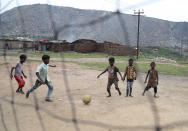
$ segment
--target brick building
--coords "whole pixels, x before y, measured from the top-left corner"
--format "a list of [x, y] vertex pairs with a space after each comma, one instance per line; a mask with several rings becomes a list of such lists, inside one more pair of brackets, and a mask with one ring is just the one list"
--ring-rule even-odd
[[95, 41], [94, 40], [80, 39], [81, 40], [77, 40], [72, 43], [74, 46], [74, 51], [77, 52], [85, 53], [98, 52], [105, 53], [113, 55], [120, 55], [124, 56], [131, 55], [136, 55], [136, 49], [132, 47], [124, 45], [122, 45], [115, 43], [104, 41], [104, 43], [98, 43]]
[[65, 41], [52, 41], [44, 40], [40, 40], [38, 44], [37, 45], [38, 50], [41, 51], [51, 51], [55, 52], [64, 51], [70, 51], [71, 50], [70, 45], [71, 44]]

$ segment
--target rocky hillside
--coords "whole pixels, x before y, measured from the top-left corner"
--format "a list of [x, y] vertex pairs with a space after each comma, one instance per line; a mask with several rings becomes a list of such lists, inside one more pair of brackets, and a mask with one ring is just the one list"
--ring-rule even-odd
[[[126, 28], [123, 28], [119, 18], [117, 15], [115, 15], [104, 21], [97, 21], [97, 23], [93, 23], [89, 26], [76, 27], [76, 26], [65, 28], [62, 30], [60, 30], [63, 26], [71, 24], [75, 25], [83, 23], [87, 23], [93, 20], [106, 15], [110, 15], [112, 12], [101, 11], [91, 10], [84, 10], [66, 7], [53, 6], [37, 4], [33, 5], [22, 6], [18, 7], [1, 14], [1, 27], [0, 31], [1, 35], [8, 36], [28, 36], [32, 38], [41, 39], [49, 38], [53, 36], [53, 29], [59, 30], [58, 39], [62, 40], [66, 40], [70, 42], [79, 39], [90, 39], [95, 40], [98, 42], [109, 41], [117, 43], [124, 44], [136, 45], [137, 27], [137, 17], [132, 15], [121, 14], [122, 21]], [[180, 40], [183, 39], [188, 40], [188, 22], [173, 22], [152, 18], [142, 16], [140, 26], [140, 40], [142, 46], [165, 46], [169, 47], [180, 46]]]

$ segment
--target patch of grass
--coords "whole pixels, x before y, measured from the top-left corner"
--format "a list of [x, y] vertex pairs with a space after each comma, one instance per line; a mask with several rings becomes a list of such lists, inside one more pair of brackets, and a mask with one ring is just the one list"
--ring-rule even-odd
[[[151, 47], [143, 47], [141, 48], [142, 56], [139, 56], [139, 61], [142, 61], [146, 59], [152, 59], [156, 57], [163, 57], [172, 59], [177, 61], [181, 63], [183, 61], [187, 61], [188, 59], [184, 57], [182, 57], [177, 53], [167, 48], [161, 47], [149, 46]], [[42, 57], [42, 55], [46, 54], [52, 56], [50, 57], [59, 58], [62, 56], [66, 58], [106, 58], [112, 56], [110, 55], [103, 53], [80, 53], [69, 51], [67, 51], [62, 53], [56, 52], [45, 52], [27, 53], [28, 58], [29, 57]], [[129, 58], [129, 56], [113, 56], [114, 57], [118, 60], [128, 60]], [[7, 52], [7, 56], [18, 56], [22, 53], [13, 53]], [[158, 51], [156, 52], [151, 51], [154, 49], [158, 49]], [[0, 53], [1, 57], [3, 54], [4, 53]]]
[[[21, 54], [17, 53], [6, 53], [6, 56], [19, 56]], [[0, 53], [0, 56], [4, 56], [4, 53]]]
[[42, 62], [42, 60], [31, 59], [27, 59], [27, 62]]
[[[186, 66], [178, 66], [171, 64], [156, 64], [156, 68], [160, 74], [172, 75], [181, 76], [188, 76], [188, 65]], [[140, 72], [147, 72], [150, 68], [149, 64], [145, 63], [141, 63], [140, 65], [140, 62], [137, 66], [137, 68], [138, 68]]]
[[[179, 76], [188, 76], [188, 65], [186, 66], [178, 66], [170, 64], [157, 64], [156, 68], [160, 74], [174, 75]], [[108, 63], [102, 62], [83, 62], [85, 63], [79, 62], [71, 62], [82, 66], [88, 67], [88, 68], [102, 71], [103, 70], [108, 66]], [[148, 63], [140, 63], [136, 64], [135, 62], [135, 66], [137, 69], [137, 71], [146, 73], [150, 68], [150, 64]], [[123, 63], [116, 63], [115, 66], [117, 66], [120, 70], [120, 71], [124, 72], [125, 68], [128, 64], [127, 62]]]
[[[62, 56], [66, 58], [104, 58], [108, 56], [107, 54], [101, 53], [85, 53], [69, 52], [65, 52], [61, 53], [55, 52], [37, 52], [35, 53], [27, 53], [27, 56], [30, 57], [41, 57], [46, 54], [46, 55], [50, 55], [51, 57], [60, 58]], [[5, 55], [10, 56], [18, 56], [23, 53], [8, 53]], [[0, 53], [0, 56], [3, 56], [3, 53]]]
[[[169, 63], [157, 63], [157, 65], [156, 69], [162, 74], [174, 75], [181, 76], [188, 76], [188, 62], [186, 62], [186, 59], [181, 57], [176, 53], [173, 52], [168, 49], [159, 47], [144, 47], [143, 49], [142, 47], [142, 53], [143, 55], [139, 57], [140, 59], [136, 62], [138, 62], [137, 66], [137, 70], [138, 70], [141, 72], [147, 72], [147, 71], [150, 67], [149, 65], [150, 61], [148, 61], [148, 59], [158, 57], [163, 57], [172, 59], [176, 60], [178, 64], [177, 65]], [[64, 58], [75, 58], [73, 59], [82, 58], [105, 58], [110, 57], [109, 55], [102, 53], [84, 53], [68, 52], [64, 52], [63, 54]], [[27, 53], [28, 59], [28, 61], [33, 62], [41, 62], [41, 59], [42, 55], [46, 54], [51, 56], [53, 58], [61, 58], [61, 54], [57, 52], [42, 52], [38, 53]], [[108, 61], [104, 62], [85, 62], [65, 61], [68, 62], [74, 63], [76, 64], [98, 70], [104, 70], [108, 65]], [[117, 60], [121, 60], [121, 62], [116, 61], [116, 66], [122, 71], [124, 71], [126, 66], [128, 65], [128, 62], [129, 56], [112, 56]], [[20, 57], [18, 56], [22, 53], [8, 53], [7, 56], [11, 56]], [[157, 48], [158, 50], [158, 52], [154, 53], [153, 54], [152, 49], [156, 49]], [[50, 60], [53, 62], [62, 62], [59, 60]], [[40, 58], [40, 60], [35, 60], [35, 58]], [[2, 52], [0, 55], [3, 56]], [[123, 60], [123, 64], [122, 62]]]
[[[142, 57], [150, 59], [157, 57], [163, 57], [172, 59], [176, 60], [183, 59], [178, 53], [171, 50], [167, 48], [161, 47], [149, 46], [151, 47], [145, 47], [141, 48], [142, 55], [141, 59]], [[154, 49], [158, 49], [158, 51], [154, 52], [152, 50]]]
[[[27, 62], [41, 62], [42, 64], [42, 60], [34, 59], [27, 59]], [[60, 60], [50, 60], [50, 62], [63, 62]], [[62, 61], [65, 62], [67, 61]]]
[[[42, 56], [46, 54], [47, 55], [48, 55], [53, 58], [61, 58], [63, 56], [65, 58], [105, 58], [110, 57], [113, 55], [109, 55], [104, 53], [85, 53], [69, 52], [65, 52], [61, 53], [55, 52], [37, 52], [35, 53], [26, 53], [28, 57], [37, 57], [41, 58]], [[116, 59], [123, 60], [127, 60], [130, 58], [127, 56], [112, 56]], [[8, 53], [5, 55], [9, 56], [13, 56], [18, 57], [22, 54], [24, 53]], [[3, 56], [3, 53], [0, 53], [0, 56]]]
[[71, 63], [77, 64], [82, 66], [97, 70], [104, 70], [108, 65], [108, 63], [102, 62], [72, 62], [68, 61]]
[[0, 63], [0, 65], [8, 65], [10, 63], [6, 62], [4, 63]]

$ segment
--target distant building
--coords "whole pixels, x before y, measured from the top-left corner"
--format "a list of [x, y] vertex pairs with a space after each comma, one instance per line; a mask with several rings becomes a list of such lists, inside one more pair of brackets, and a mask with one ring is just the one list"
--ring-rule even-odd
[[52, 41], [44, 40], [40, 40], [37, 45], [36, 45], [38, 50], [41, 51], [51, 51], [55, 52], [64, 51], [70, 51], [71, 50], [70, 47], [70, 43], [64, 40], [65, 41]]
[[30, 39], [21, 37], [16, 37], [18, 38], [12, 38], [0, 39], [0, 49], [14, 50], [17, 49], [31, 49], [37, 51], [49, 51], [56, 52], [69, 51], [73, 51], [83, 53], [88, 53], [97, 52], [106, 53], [112, 55], [128, 56], [129, 55], [136, 55], [136, 49], [133, 47], [128, 46], [110, 42], [105, 41], [102, 43], [97, 43], [96, 41], [87, 39], [80, 39], [70, 43], [64, 40], [63, 41], [59, 40], [55, 40], [51, 41], [47, 40], [34, 41]]
[[0, 49], [5, 49], [9, 50], [16, 49], [33, 49], [34, 47], [34, 41], [30, 39], [24, 39], [10, 38], [6, 38], [4, 39], [0, 39]]
[[121, 45], [117, 43], [113, 43], [111, 42], [105, 41], [102, 43], [97, 43], [96, 41], [84, 39], [79, 39], [81, 40], [77, 40], [72, 43], [74, 48], [74, 51], [84, 53], [98, 52], [105, 53], [112, 55], [128, 56], [129, 55], [136, 55], [136, 49], [132, 47], [124, 45]]

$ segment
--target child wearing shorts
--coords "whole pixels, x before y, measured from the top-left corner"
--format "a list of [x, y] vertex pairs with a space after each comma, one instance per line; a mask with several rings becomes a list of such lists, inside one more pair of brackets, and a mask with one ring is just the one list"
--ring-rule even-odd
[[23, 65], [27, 58], [27, 56], [23, 54], [21, 55], [20, 56], [20, 61], [17, 62], [15, 66], [11, 68], [11, 72], [10, 76], [12, 80], [13, 76], [13, 70], [14, 72], [14, 77], [18, 84], [18, 89], [15, 91], [18, 93], [24, 94], [23, 90], [22, 90], [25, 84], [25, 82], [23, 78], [23, 75], [25, 79], [26, 78], [28, 77], [24, 74], [23, 69]]
[[109, 65], [102, 73], [97, 76], [97, 78], [98, 78], [103, 74], [108, 71], [108, 81], [107, 88], [108, 96], [106, 97], [111, 97], [111, 93], [110, 90], [113, 83], [115, 86], [115, 88], [118, 92], [120, 96], [121, 94], [121, 92], [118, 86], [118, 82], [119, 80], [117, 76], [117, 74], [118, 72], [121, 77], [121, 79], [123, 79], [121, 74], [119, 70], [116, 66], [114, 66], [115, 59], [112, 57], [110, 58], [109, 59]]

